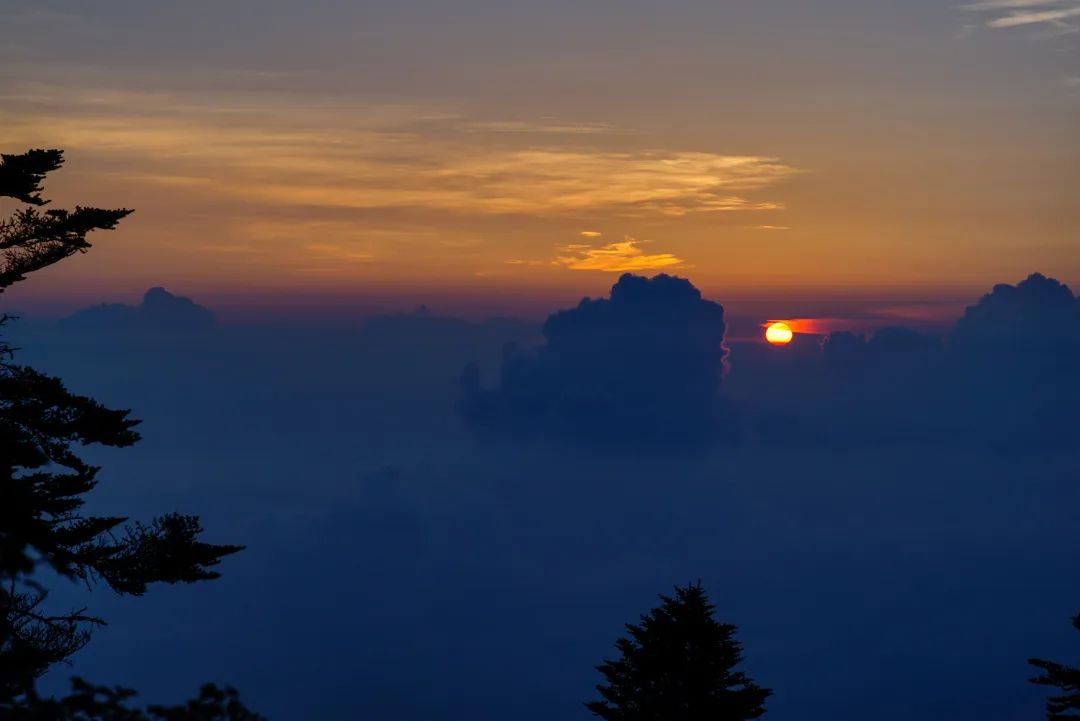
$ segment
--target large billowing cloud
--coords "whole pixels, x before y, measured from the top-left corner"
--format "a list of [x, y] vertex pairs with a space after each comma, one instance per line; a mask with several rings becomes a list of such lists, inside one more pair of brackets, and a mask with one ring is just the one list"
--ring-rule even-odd
[[957, 324], [953, 340], [954, 361], [956, 365], [955, 384], [964, 394], [967, 406], [1007, 433], [1012, 445], [1073, 445], [1080, 441], [1076, 417], [1080, 398], [1080, 302], [1066, 285], [1037, 273], [1015, 285], [999, 284], [975, 305], [970, 306]]
[[610, 298], [583, 299], [577, 307], [550, 315], [543, 329], [547, 344], [530, 353], [510, 346], [504, 355], [499, 386], [494, 390], [482, 389], [477, 368], [473, 365], [463, 374], [463, 415], [474, 427], [502, 432], [551, 436], [588, 444], [627, 446], [675, 446], [700, 443], [712, 438], [725, 424], [718, 393], [724, 372], [725, 326], [723, 306], [705, 299], [688, 280], [663, 274], [650, 279], [625, 273], [612, 288]]
[[998, 284], [975, 305], [968, 307], [956, 327], [955, 340], [958, 345], [969, 348], [982, 348], [989, 352], [1042, 351], [1075, 351], [1080, 349], [1080, 303], [1068, 286], [1036, 272], [1016, 285]]
[[1078, 440], [1074, 415], [1080, 404], [1080, 302], [1065, 284], [1036, 273], [1016, 285], [1000, 284], [966, 310], [945, 347], [935, 339], [904, 328], [881, 329], [868, 341], [854, 333], [832, 333], [823, 344], [823, 363], [832, 398], [825, 412], [850, 435], [861, 437], [868, 432], [894, 438], [915, 433], [928, 438], [962, 435], [980, 442], [1016, 450], [1073, 444]]

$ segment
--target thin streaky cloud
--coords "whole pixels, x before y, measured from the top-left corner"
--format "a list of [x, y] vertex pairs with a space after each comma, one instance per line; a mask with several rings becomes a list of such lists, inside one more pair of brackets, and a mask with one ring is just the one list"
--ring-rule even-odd
[[558, 250], [559, 255], [554, 258], [553, 263], [572, 270], [588, 270], [610, 272], [628, 272], [652, 270], [682, 265], [684, 261], [670, 253], [647, 254], [640, 246], [649, 242], [628, 237], [622, 241], [613, 243], [597, 248], [581, 244], [562, 245]]
[[368, 261], [373, 260], [373, 255], [369, 253], [360, 252], [338, 244], [328, 243], [313, 243], [305, 246], [305, 249], [317, 257], [330, 258], [336, 260], [359, 261]]
[[615, 131], [615, 126], [605, 123], [581, 123], [577, 124], [515, 121], [470, 121], [463, 124], [463, 128], [469, 131], [478, 132], [521, 134], [581, 135], [609, 134]]
[[[986, 19], [983, 25], [993, 30], [1008, 30], [1025, 29], [1034, 34], [1035, 39], [1050, 43], [1064, 35], [1070, 35], [1080, 31], [1080, 0], [984, 0], [982, 1], [959, 6], [961, 10], [982, 14]], [[963, 39], [971, 35], [972, 27], [967, 24], [957, 37]]]
[[54, 10], [42, 7], [30, 7], [17, 10], [0, 11], [0, 20], [9, 23], [60, 24], [80, 24], [85, 22], [85, 18], [78, 14]]
[[989, 22], [988, 26], [994, 28], [1005, 28], [1046, 23], [1055, 23], [1070, 18], [1080, 16], [1080, 6], [1075, 7], [1043, 11], [1012, 14]]
[[984, 23], [991, 28], [1014, 28], [1035, 25], [1050, 24], [1058, 26], [1070, 26], [1065, 21], [1080, 16], [1080, 3], [1076, 0], [989, 0], [960, 6], [962, 10], [987, 13], [993, 16]]
[[309, 104], [301, 109], [280, 95], [230, 106], [228, 98], [86, 91], [75, 98], [50, 95], [50, 89], [37, 87], [0, 113], [10, 144], [53, 144], [119, 161], [140, 182], [151, 180], [217, 196], [238, 196], [264, 205], [347, 209], [411, 209], [473, 215], [583, 214], [597, 212], [626, 216], [679, 216], [702, 212], [770, 210], [782, 207], [781, 201], [749, 198], [795, 175], [797, 170], [774, 157], [666, 150], [621, 151], [558, 145], [495, 146], [470, 133], [453, 132], [461, 116], [425, 108], [358, 106], [350, 113]]
[[1006, 9], [1040, 7], [1067, 4], [1072, 0], [986, 0], [988, 1], [974, 3], [961, 6], [961, 9], [972, 10], [983, 10]]

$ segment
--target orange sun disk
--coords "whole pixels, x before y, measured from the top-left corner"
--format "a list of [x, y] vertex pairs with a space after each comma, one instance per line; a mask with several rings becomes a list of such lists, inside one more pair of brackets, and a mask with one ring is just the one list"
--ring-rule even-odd
[[784, 322], [773, 322], [768, 325], [765, 331], [765, 338], [768, 343], [775, 345], [785, 345], [791, 342], [793, 338], [793, 332], [790, 326]]

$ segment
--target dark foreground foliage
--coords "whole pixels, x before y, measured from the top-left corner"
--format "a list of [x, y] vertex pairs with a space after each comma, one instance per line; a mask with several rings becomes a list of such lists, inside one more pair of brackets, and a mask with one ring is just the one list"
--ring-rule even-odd
[[[131, 522], [125, 517], [84, 515], [85, 496], [97, 486], [99, 468], [83, 460], [76, 450], [85, 445], [128, 446], [140, 439], [128, 411], [109, 409], [90, 398], [69, 392], [61, 380], [14, 363], [15, 350], [0, 338], [0, 717], [52, 708], [59, 713], [73, 704], [92, 704], [95, 698], [121, 700], [122, 693], [76, 683], [76, 694], [58, 702], [43, 702], [35, 696], [34, 681], [56, 664], [65, 661], [88, 642], [92, 628], [105, 622], [83, 609], [57, 611], [47, 608], [48, 592], [38, 572], [42, 570], [89, 586], [103, 582], [117, 593], [138, 596], [154, 583], [189, 583], [218, 577], [214, 568], [223, 556], [242, 550], [240, 546], [207, 544], [199, 539], [202, 532], [198, 517], [169, 512], [147, 523]], [[43, 178], [63, 164], [60, 150], [33, 150], [17, 155], [0, 155], [0, 197], [11, 197], [29, 206], [0, 222], [0, 293], [32, 273], [91, 247], [87, 237], [92, 231], [113, 229], [131, 210], [76, 207], [74, 211], [38, 209], [49, 202], [41, 197]], [[69, 718], [143, 718], [121, 714], [95, 716], [73, 711]]]
[[[1048, 721], [1067, 721], [1080, 719], [1080, 669], [1050, 661], [1034, 658], [1029, 660], [1030, 664], [1040, 669], [1044, 673], [1030, 680], [1033, 683], [1057, 688], [1061, 693], [1048, 699], [1046, 709]], [[1080, 631], [1080, 613], [1072, 619], [1073, 626]]]

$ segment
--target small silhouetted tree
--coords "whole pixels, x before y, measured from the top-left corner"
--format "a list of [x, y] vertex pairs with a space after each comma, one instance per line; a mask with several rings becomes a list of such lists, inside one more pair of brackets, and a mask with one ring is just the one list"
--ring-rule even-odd
[[[213, 569], [222, 557], [242, 549], [238, 546], [212, 545], [198, 540], [202, 531], [198, 517], [169, 513], [146, 523], [129, 523], [124, 516], [96, 516], [83, 513], [84, 496], [96, 486], [99, 469], [81, 458], [76, 449], [84, 445], [129, 446], [138, 440], [129, 411], [108, 409], [92, 399], [69, 392], [60, 380], [14, 363], [14, 350], [0, 338], [0, 710], [9, 716], [35, 702], [34, 681], [56, 663], [65, 661], [88, 641], [91, 628], [104, 622], [82, 609], [59, 612], [46, 608], [48, 593], [37, 571], [44, 568], [64, 578], [90, 584], [101, 581], [120, 594], [142, 595], [150, 584], [201, 581], [219, 576]], [[41, 196], [43, 178], [64, 162], [61, 150], [33, 150], [20, 155], [0, 154], [0, 197], [14, 198], [27, 206], [0, 223], [0, 293], [28, 275], [91, 247], [86, 235], [96, 230], [110, 230], [132, 211], [77, 207], [73, 210], [39, 210], [47, 202]]]
[[[1033, 658], [1028, 663], [1042, 670], [1042, 674], [1030, 680], [1034, 684], [1054, 687], [1062, 691], [1061, 695], [1051, 697], [1047, 700], [1046, 709], [1048, 721], [1068, 721], [1080, 719], [1080, 669], [1049, 661]], [[1072, 618], [1073, 626], [1080, 631], [1080, 614]]]
[[759, 718], [765, 711], [764, 702], [772, 691], [758, 686], [736, 667], [742, 662], [741, 644], [735, 640], [736, 626], [718, 622], [714, 617], [714, 608], [700, 584], [676, 588], [673, 597], [661, 595], [662, 604], [641, 617], [639, 624], [626, 624], [628, 635], [615, 643], [621, 658], [607, 661], [597, 667], [607, 682], [596, 687], [603, 699], [585, 704], [590, 711], [608, 721], [736, 721]]

